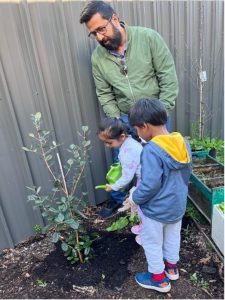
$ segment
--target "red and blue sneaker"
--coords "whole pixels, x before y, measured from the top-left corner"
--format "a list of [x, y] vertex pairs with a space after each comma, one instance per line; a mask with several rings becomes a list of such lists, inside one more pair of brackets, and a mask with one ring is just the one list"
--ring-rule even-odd
[[177, 280], [179, 277], [179, 273], [178, 268], [176, 263], [174, 264], [168, 263], [170, 262], [165, 261], [165, 273], [167, 277], [171, 280]]
[[171, 287], [169, 279], [166, 277], [164, 272], [160, 274], [146, 273], [136, 273], [135, 279], [138, 284], [143, 287], [149, 289], [155, 290], [159, 292], [166, 293], [170, 291]]

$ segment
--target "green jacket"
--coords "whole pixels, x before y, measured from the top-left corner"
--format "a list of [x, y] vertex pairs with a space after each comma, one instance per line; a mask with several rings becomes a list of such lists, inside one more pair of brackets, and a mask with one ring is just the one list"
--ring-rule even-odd
[[95, 83], [97, 96], [104, 111], [107, 116], [119, 116], [121, 112], [127, 114], [131, 105], [137, 100], [141, 98], [151, 97], [158, 98], [163, 102], [168, 112], [175, 106], [175, 100], [178, 94], [178, 83], [173, 58], [167, 46], [161, 36], [155, 31], [151, 29], [142, 27], [136, 27], [126, 26], [127, 38], [127, 50], [125, 55], [128, 72], [127, 76], [121, 73], [122, 66], [119, 58], [112, 55], [106, 49], [100, 45], [97, 46], [92, 55], [92, 70]]

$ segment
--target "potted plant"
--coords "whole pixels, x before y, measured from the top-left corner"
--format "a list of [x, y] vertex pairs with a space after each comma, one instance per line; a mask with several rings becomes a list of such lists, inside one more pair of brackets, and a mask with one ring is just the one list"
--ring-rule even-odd
[[224, 141], [221, 139], [217, 138], [203, 137], [202, 139], [187, 137], [188, 141], [189, 140], [192, 150], [192, 152], [202, 151], [207, 152], [203, 154], [209, 154], [211, 157], [216, 158], [217, 154], [217, 152], [220, 152], [224, 147]]

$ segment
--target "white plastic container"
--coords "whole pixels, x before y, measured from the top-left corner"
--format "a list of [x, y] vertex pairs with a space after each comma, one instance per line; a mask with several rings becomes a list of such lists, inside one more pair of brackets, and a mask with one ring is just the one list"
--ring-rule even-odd
[[214, 205], [213, 209], [212, 222], [212, 227], [211, 234], [212, 238], [223, 255], [224, 255], [224, 214], [218, 207], [218, 205]]

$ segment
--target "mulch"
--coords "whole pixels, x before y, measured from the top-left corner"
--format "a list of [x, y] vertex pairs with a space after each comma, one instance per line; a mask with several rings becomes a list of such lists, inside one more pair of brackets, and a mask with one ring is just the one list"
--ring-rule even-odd
[[65, 259], [59, 245], [52, 244], [48, 235], [36, 235], [20, 243], [13, 249], [4, 249], [0, 254], [0, 298], [15, 299], [44, 298], [50, 299], [54, 298], [67, 299], [170, 299], [224, 299], [223, 265], [218, 256], [206, 241], [190, 219], [184, 218], [183, 226], [179, 268], [180, 268], [180, 277], [178, 281], [172, 283], [172, 288], [169, 293], [163, 294], [150, 290], [145, 289], [137, 285], [134, 279], [135, 273], [147, 271], [146, 261], [142, 247], [135, 243], [134, 236], [128, 228], [117, 232], [107, 232], [106, 229], [118, 216], [104, 221], [98, 217], [99, 208], [91, 208], [89, 212], [89, 220], [85, 224], [88, 232], [98, 232], [99, 238], [93, 243], [94, 255], [88, 263], [72, 265]]

